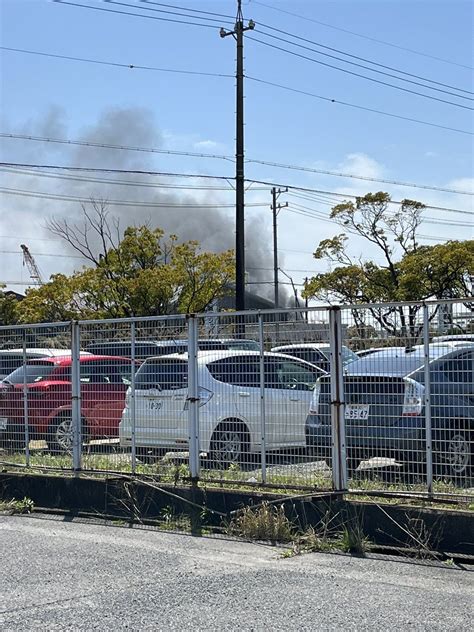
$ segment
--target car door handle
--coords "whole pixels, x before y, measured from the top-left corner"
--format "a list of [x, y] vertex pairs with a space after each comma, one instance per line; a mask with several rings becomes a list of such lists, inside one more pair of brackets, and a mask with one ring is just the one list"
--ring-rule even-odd
[[250, 397], [250, 393], [246, 392], [239, 392], [239, 397]]
[[289, 399], [291, 401], [300, 401], [300, 398], [295, 396], [290, 396]]

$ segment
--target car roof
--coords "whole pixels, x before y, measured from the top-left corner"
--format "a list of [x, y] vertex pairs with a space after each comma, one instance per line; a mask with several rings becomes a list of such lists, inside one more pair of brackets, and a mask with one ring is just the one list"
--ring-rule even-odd
[[[66, 356], [71, 353], [70, 349], [39, 348], [26, 348], [25, 352], [31, 356], [33, 354], [39, 357], [44, 357], [48, 356], [52, 357], [59, 356]], [[23, 353], [23, 348], [15, 348], [13, 349], [4, 349], [0, 350], [0, 355], [21, 354]], [[81, 352], [81, 354], [88, 354], [88, 352]]]
[[[363, 357], [346, 366], [344, 370], [345, 375], [352, 376], [375, 376], [398, 377], [410, 376], [424, 366], [424, 354], [418, 351], [401, 356], [385, 356], [377, 354]], [[472, 348], [458, 348], [445, 353], [441, 353], [430, 356], [430, 366], [441, 359], [446, 359], [455, 358], [467, 351], [472, 351]]]
[[318, 343], [312, 342], [314, 343], [296, 343], [285, 345], [277, 346], [272, 348], [272, 351], [289, 350], [297, 348], [320, 349], [326, 350], [330, 348], [330, 343]]
[[[55, 365], [62, 366], [70, 366], [72, 363], [72, 355], [64, 355], [60, 356], [39, 358], [34, 358], [28, 361], [28, 364], [44, 364], [44, 362], [49, 362]], [[120, 356], [100, 355], [89, 354], [87, 355], [81, 355], [79, 359], [81, 364], [92, 361], [108, 361], [112, 360], [123, 361], [130, 363], [132, 359]]]
[[[168, 339], [166, 340], [136, 340], [135, 345], [145, 345], [147, 344], [159, 347], [172, 345], [181, 346], [188, 346], [188, 339]], [[256, 342], [251, 339], [229, 338], [216, 338], [199, 338], [198, 343], [202, 342], [223, 343], [223, 344], [231, 342]], [[131, 340], [115, 340], [117, 341], [92, 342], [87, 346], [110, 346], [112, 347], [116, 345], [127, 344], [131, 345]]]
[[[233, 357], [260, 357], [260, 351], [242, 350], [230, 350], [224, 349], [222, 350], [212, 350], [198, 351], [197, 358], [198, 364], [204, 365], [210, 362]], [[162, 361], [168, 359], [179, 359], [187, 361], [188, 356], [187, 352], [182, 354], [171, 354], [147, 358], [146, 363], [153, 361]], [[264, 357], [273, 357], [283, 359], [288, 361], [288, 355], [274, 352], [264, 352]], [[295, 358], [293, 360], [306, 365], [314, 370], [315, 369], [321, 371], [314, 364]]]

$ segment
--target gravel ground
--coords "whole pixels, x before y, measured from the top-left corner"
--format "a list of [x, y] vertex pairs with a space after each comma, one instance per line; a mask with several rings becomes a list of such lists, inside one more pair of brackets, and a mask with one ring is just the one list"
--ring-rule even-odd
[[312, 554], [283, 559], [279, 550], [268, 546], [216, 538], [198, 538], [143, 529], [129, 529], [117, 526], [65, 521], [56, 518], [0, 516], [0, 630], [356, 630], [471, 630], [474, 613], [474, 572], [444, 566], [424, 565], [406, 560], [362, 559], [342, 555]]

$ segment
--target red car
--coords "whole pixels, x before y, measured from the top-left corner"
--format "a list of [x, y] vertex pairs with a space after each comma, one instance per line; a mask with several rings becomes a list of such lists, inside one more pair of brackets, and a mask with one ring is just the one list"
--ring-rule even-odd
[[[28, 392], [27, 401], [30, 440], [46, 440], [51, 451], [70, 451], [72, 447], [71, 412], [71, 368], [72, 360], [70, 356], [59, 356], [31, 360], [25, 365], [15, 370], [0, 383], [0, 446], [15, 450], [24, 448], [24, 404], [23, 395], [25, 372]], [[84, 439], [118, 437], [118, 426], [124, 406], [126, 391], [131, 382], [132, 362], [127, 358], [112, 356], [89, 355], [80, 357], [81, 410]]]

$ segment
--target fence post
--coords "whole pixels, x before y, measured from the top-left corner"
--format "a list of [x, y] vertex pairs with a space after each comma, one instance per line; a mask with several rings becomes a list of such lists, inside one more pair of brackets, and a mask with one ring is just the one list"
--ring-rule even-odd
[[73, 470], [78, 471], [82, 469], [82, 436], [81, 413], [81, 395], [80, 372], [80, 327], [78, 321], [71, 321], [71, 373], [72, 417], [73, 455]]
[[198, 322], [195, 314], [188, 314], [188, 393], [187, 397], [188, 411], [189, 451], [189, 463], [190, 475], [192, 479], [198, 479], [200, 468], [199, 447], [199, 402], [200, 398], [199, 393], [197, 357], [198, 347]]
[[266, 424], [265, 401], [265, 375], [264, 352], [264, 323], [262, 314], [258, 314], [259, 335], [260, 357], [260, 412], [261, 450], [261, 469], [262, 483], [266, 484]]
[[131, 321], [131, 372], [130, 395], [129, 402], [131, 426], [131, 465], [132, 473], [136, 474], [136, 411], [135, 388], [135, 380], [136, 366], [135, 362], [136, 358], [136, 330], [135, 321]]
[[[25, 453], [26, 461], [26, 466], [30, 466], [29, 435], [29, 423], [28, 416], [29, 418], [28, 407], [28, 393], [27, 378], [26, 365], [27, 361], [26, 350], [26, 329], [23, 332], [23, 359], [22, 357], [24, 371], [23, 372], [23, 406], [24, 428]], [[15, 438], [12, 439], [15, 441]]]
[[426, 456], [426, 481], [428, 494], [432, 494], [433, 490], [433, 464], [432, 441], [431, 395], [430, 380], [430, 368], [429, 364], [430, 360], [429, 319], [429, 310], [428, 305], [423, 304], [423, 332], [424, 354], [424, 388], [425, 430]]
[[343, 376], [341, 311], [339, 306], [334, 306], [329, 309], [330, 341], [330, 355], [331, 409], [332, 467], [333, 490], [340, 491], [347, 489], [347, 470], [345, 426], [345, 420], [344, 413], [345, 409]]

